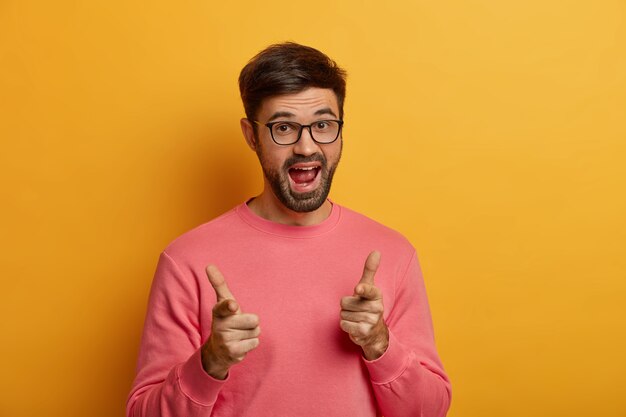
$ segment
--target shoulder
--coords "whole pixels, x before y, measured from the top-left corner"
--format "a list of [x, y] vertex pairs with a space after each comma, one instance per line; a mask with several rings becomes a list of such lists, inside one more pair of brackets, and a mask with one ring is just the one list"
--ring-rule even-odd
[[380, 243], [393, 247], [411, 252], [415, 251], [413, 246], [403, 234], [365, 215], [343, 206], [341, 206], [341, 219], [343, 226], [349, 228], [351, 234], [357, 235], [366, 240], [375, 240]]
[[395, 294], [412, 263], [418, 264], [416, 250], [410, 241], [400, 232], [356, 211], [342, 207], [342, 222], [341, 241], [345, 247], [349, 247], [351, 253], [355, 253], [357, 258], [363, 260], [371, 251], [376, 250], [381, 253], [381, 263], [377, 275], [379, 283], [386, 283], [389, 294]]
[[203, 252], [206, 248], [219, 239], [241, 226], [241, 221], [237, 213], [237, 207], [235, 207], [211, 220], [197, 226], [185, 232], [174, 239], [165, 247], [164, 252], [173, 258], [188, 257], [193, 254], [199, 252]]

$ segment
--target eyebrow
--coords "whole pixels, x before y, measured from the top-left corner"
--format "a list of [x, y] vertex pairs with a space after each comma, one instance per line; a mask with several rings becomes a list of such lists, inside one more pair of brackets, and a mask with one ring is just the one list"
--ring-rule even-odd
[[336, 118], [337, 118], [337, 115], [329, 108], [324, 108], [319, 110], [318, 110], [313, 114], [318, 115], [322, 115], [327, 114], [331, 115]]
[[[268, 119], [268, 123], [278, 118], [284, 117], [287, 118], [291, 118], [295, 117], [295, 114], [285, 111], [279, 111], [272, 114], [272, 116]], [[336, 114], [331, 109], [327, 107], [328, 108], [323, 108], [318, 110], [313, 114], [316, 115], [324, 115], [326, 114], [331, 115], [336, 118], [337, 118]]]
[[275, 112], [268, 120], [268, 122], [270, 122], [278, 118], [284, 117], [289, 118], [293, 117], [296, 115], [294, 114], [289, 112], [283, 111], [277, 111], [279, 112]]

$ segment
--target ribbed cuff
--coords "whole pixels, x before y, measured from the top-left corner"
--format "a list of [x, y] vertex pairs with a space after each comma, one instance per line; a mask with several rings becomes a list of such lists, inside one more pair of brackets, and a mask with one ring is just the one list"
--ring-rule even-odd
[[409, 351], [401, 344], [397, 340], [391, 331], [389, 331], [389, 343], [386, 351], [378, 358], [372, 361], [363, 358], [370, 375], [371, 383], [380, 384], [386, 384], [396, 379], [405, 371], [409, 364], [410, 356]]
[[228, 379], [228, 374], [225, 380], [219, 380], [207, 374], [204, 370], [201, 359], [201, 347], [187, 361], [180, 369], [179, 378], [180, 387], [184, 394], [193, 401], [201, 405], [210, 406], [214, 404], [221, 389]]

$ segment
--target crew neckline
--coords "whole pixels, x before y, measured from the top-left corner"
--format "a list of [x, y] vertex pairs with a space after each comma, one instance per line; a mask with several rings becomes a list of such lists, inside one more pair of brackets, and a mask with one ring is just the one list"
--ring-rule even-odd
[[254, 213], [247, 204], [250, 200], [244, 202], [237, 207], [236, 211], [242, 220], [252, 227], [263, 232], [278, 236], [292, 238], [309, 238], [319, 236], [329, 232], [335, 228], [339, 221], [341, 216], [341, 207], [329, 199], [332, 205], [330, 215], [324, 220], [318, 224], [307, 226], [302, 226], [290, 225], [274, 222], [261, 217]]

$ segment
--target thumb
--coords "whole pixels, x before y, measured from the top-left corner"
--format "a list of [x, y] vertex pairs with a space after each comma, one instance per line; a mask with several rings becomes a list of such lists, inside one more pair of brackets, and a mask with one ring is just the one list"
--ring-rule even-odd
[[212, 311], [214, 317], [218, 317], [223, 318], [227, 317], [231, 315], [240, 314], [241, 312], [238, 303], [234, 300], [229, 299], [225, 299], [215, 304]]

